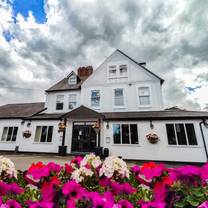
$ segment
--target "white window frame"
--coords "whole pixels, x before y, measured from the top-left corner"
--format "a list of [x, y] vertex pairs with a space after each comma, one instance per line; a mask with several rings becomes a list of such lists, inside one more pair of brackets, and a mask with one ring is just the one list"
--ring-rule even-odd
[[[196, 133], [195, 124], [190, 122], [166, 122], [165, 124], [166, 136], [167, 138], [166, 142], [167, 140], [167, 145], [170, 147], [199, 147], [199, 144]], [[183, 124], [185, 132], [186, 142], [187, 144], [186, 145], [182, 145], [178, 144], [178, 139], [177, 134], [176, 127], [175, 125], [177, 124]], [[193, 124], [194, 130], [195, 132], [197, 145], [190, 145], [188, 139], [187, 130], [185, 124]], [[176, 144], [169, 144], [168, 141], [168, 137], [167, 133], [166, 124], [173, 124], [174, 128], [174, 132], [176, 137]]]
[[[56, 103], [55, 107], [56, 111], [59, 111], [64, 110], [64, 103], [65, 95], [63, 94], [57, 94], [56, 97]], [[62, 102], [58, 102], [58, 96], [62, 96], [63, 98], [63, 108], [61, 109], [57, 109], [57, 103], [61, 103]]]
[[[71, 85], [76, 85], [77, 83], [77, 76], [74, 74], [72, 74], [68, 79], [68, 84]], [[70, 78], [73, 77], [74, 77], [74, 82], [71, 82]]]
[[[122, 108], [126, 108], [126, 90], [124, 86], [116, 86], [118, 87], [113, 87], [112, 90], [112, 98], [113, 108], [116, 109]], [[115, 105], [115, 89], [123, 89], [123, 101], [124, 105], [118, 105], [120, 106]]]
[[[2, 131], [1, 138], [0, 142], [10, 142], [15, 143], [17, 140], [19, 128], [18, 126], [4, 126]], [[17, 128], [17, 132], [16, 136], [15, 141], [12, 141], [12, 139], [14, 132], [14, 128], [16, 127]], [[11, 139], [7, 141], [8, 134], [9, 128], [12, 128]], [[5, 140], [1, 140], [3, 139], [3, 136], [4, 130], [6, 127], [7, 129]]]
[[[37, 125], [35, 129], [34, 142], [34, 143], [47, 144], [45, 143], [52, 144], [53, 142], [53, 138], [54, 130], [54, 126], [52, 125], [43, 125], [47, 127], [46, 141], [45, 142], [41, 142], [41, 138], [42, 130], [43, 126], [41, 125]], [[49, 127], [53, 126], [51, 127], [53, 127], [52, 134], [51, 142], [49, 142], [47, 141], [48, 137], [48, 131]], [[40, 134], [39, 139], [40, 140], [36, 141], [36, 135], [37, 127], [40, 127], [41, 131], [40, 129]]]
[[[112, 143], [113, 145], [124, 146], [128, 145], [132, 146], [135, 145], [133, 146], [137, 145], [136, 146], [140, 145], [139, 140], [139, 128], [138, 123], [131, 122], [129, 123], [115, 122], [113, 123], [112, 124]], [[120, 128], [122, 124], [124, 125], [128, 125], [129, 133], [129, 141], [130, 143], [128, 144], [122, 143], [122, 129], [120, 129], [121, 133], [120, 131], [120, 139], [121, 143], [119, 144], [114, 143], [113, 127], [113, 125], [120, 125]], [[131, 141], [131, 136], [130, 125], [136, 125], [137, 127], [137, 131], [138, 143], [136, 144], [132, 144]]]
[[[68, 96], [68, 109], [71, 110], [75, 109], [76, 108], [78, 104], [77, 103], [78, 99], [76, 98], [78, 97], [76, 93], [70, 93]], [[72, 109], [70, 107], [69, 109], [70, 100], [70, 96], [73, 96], [71, 95], [75, 95], [76, 99], [75, 97], [76, 103], [75, 107], [74, 105]]]
[[[139, 108], [143, 107], [141, 108], [145, 107], [143, 108], [148, 108], [152, 107], [152, 92], [151, 85], [143, 84], [145, 85], [140, 84], [142, 85], [136, 85], [137, 91], [136, 89], [137, 94], [137, 98], [138, 106]], [[143, 88], [144, 87], [148, 87], [149, 89], [149, 96], [150, 104], [148, 105], [141, 105], [140, 103], [139, 88]]]
[[[107, 64], [107, 75], [108, 79], [112, 80], [111, 79], [127, 78], [129, 77], [129, 66], [128, 62], [124, 61], [125, 62], [111, 62]], [[126, 65], [127, 69], [127, 74], [125, 75], [120, 75], [120, 66], [122, 65]], [[110, 76], [109, 70], [110, 72], [110, 66], [116, 66], [116, 76]]]
[[[94, 109], [100, 109], [101, 107], [101, 90], [96, 88], [97, 89], [90, 89], [90, 106]], [[92, 91], [99, 91], [100, 97], [100, 101], [98, 106], [93, 106], [91, 101], [92, 95]]]

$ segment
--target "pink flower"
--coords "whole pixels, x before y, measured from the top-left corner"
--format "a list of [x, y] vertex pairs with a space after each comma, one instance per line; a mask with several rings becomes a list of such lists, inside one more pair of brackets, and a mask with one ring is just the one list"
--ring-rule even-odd
[[162, 202], [148, 202], [144, 204], [140, 207], [143, 208], [165, 208], [166, 204]]
[[81, 160], [82, 162], [83, 157], [78, 156], [71, 160], [71, 163], [73, 163], [79, 166], [80, 166]]
[[162, 164], [157, 164], [153, 162], [148, 162], [150, 163], [146, 163], [141, 167], [140, 174], [144, 175], [147, 180], [150, 180], [154, 178], [154, 177], [158, 177], [161, 176], [166, 169], [166, 167]]
[[39, 162], [35, 164], [34, 163], [30, 166], [27, 173], [30, 175], [32, 175], [32, 176], [35, 180], [40, 179], [43, 177], [48, 177], [50, 175], [50, 171], [49, 167], [48, 167], [42, 164], [44, 163], [41, 162]]
[[50, 202], [36, 202], [32, 204], [28, 207], [31, 208], [53, 208], [54, 206], [54, 204]]
[[155, 201], [162, 202], [165, 200], [167, 194], [167, 190], [166, 185], [162, 182], [158, 182], [154, 185], [153, 194]]
[[206, 181], [208, 178], [208, 163], [203, 166], [202, 167], [200, 171], [201, 177], [202, 179]]
[[66, 163], [64, 166], [67, 173], [70, 174], [72, 173], [73, 169], [71, 165]]
[[105, 178], [99, 180], [99, 185], [103, 187], [107, 187], [110, 186], [111, 182], [111, 180], [110, 179], [105, 177]]
[[138, 174], [140, 170], [139, 166], [136, 165], [132, 167], [131, 170], [136, 174]]
[[55, 172], [59, 172], [61, 170], [61, 166], [57, 164], [56, 164], [53, 162], [49, 162], [46, 166], [48, 167], [50, 171]]
[[74, 200], [67, 200], [67, 208], [76, 208], [76, 204]]
[[80, 184], [79, 184], [73, 180], [71, 181], [70, 181], [64, 184], [64, 186], [62, 188], [62, 192], [63, 194], [71, 199], [78, 199], [82, 198], [82, 197], [85, 193], [84, 187], [83, 189]]
[[198, 208], [208, 208], [208, 201], [203, 202], [200, 206], [199, 204]]
[[134, 208], [134, 206], [127, 200], [123, 200], [125, 199], [118, 201], [117, 206], [118, 204], [118, 208]]
[[48, 202], [52, 201], [55, 195], [55, 186], [61, 185], [60, 184], [60, 182], [58, 178], [56, 177], [58, 176], [53, 176], [50, 180], [49, 182], [44, 182], [41, 188], [42, 197], [43, 201], [48, 201]]
[[184, 166], [174, 169], [177, 171], [182, 175], [189, 176], [195, 176], [193, 175], [198, 176], [200, 175], [200, 168], [195, 166], [187, 165], [188, 166]]
[[132, 194], [136, 192], [136, 189], [132, 187], [129, 183], [125, 182], [127, 183], [120, 184], [116, 182], [111, 182], [112, 193], [115, 195], [122, 194]]
[[24, 189], [19, 186], [19, 185], [15, 183], [12, 183], [6, 186], [8, 186], [8, 191], [13, 194], [20, 194], [24, 192]]
[[114, 199], [111, 193], [109, 192], [107, 192], [102, 195], [101, 195], [97, 192], [92, 192], [88, 193], [88, 195], [89, 199], [93, 202], [93, 208], [98, 208], [96, 207], [103, 208], [112, 208], [114, 203]]
[[22, 207], [17, 201], [13, 200], [7, 200], [6, 203], [6, 207], [9, 208], [22, 208]]

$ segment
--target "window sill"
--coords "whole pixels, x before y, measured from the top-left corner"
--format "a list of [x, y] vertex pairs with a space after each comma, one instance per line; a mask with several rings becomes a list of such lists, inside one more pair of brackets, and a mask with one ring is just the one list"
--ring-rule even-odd
[[13, 143], [13, 144], [17, 142], [15, 141], [0, 141], [0, 143]]
[[114, 106], [113, 109], [126, 109], [126, 106]]
[[201, 148], [201, 146], [197, 145], [167, 145], [167, 147], [174, 148]]
[[139, 105], [138, 108], [152, 108], [152, 106], [150, 105]]
[[112, 144], [112, 146], [117, 146], [122, 147], [123, 146], [136, 147], [141, 147], [141, 145], [139, 144]]
[[33, 142], [33, 144], [47, 144], [45, 145], [54, 144], [51, 142]]

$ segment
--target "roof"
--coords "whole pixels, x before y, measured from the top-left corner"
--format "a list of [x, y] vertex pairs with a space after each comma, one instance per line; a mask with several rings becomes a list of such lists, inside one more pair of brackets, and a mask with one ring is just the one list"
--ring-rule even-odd
[[22, 118], [26, 117], [31, 116], [44, 110], [44, 107], [45, 103], [41, 102], [37, 102], [39, 103], [26, 103], [12, 104], [8, 104], [1, 106], [0, 107], [0, 119], [7, 119], [18, 118]]
[[43, 113], [38, 113], [40, 114], [36, 114], [32, 116], [26, 118], [26, 119], [33, 120], [60, 120], [64, 114], [65, 113], [47, 113], [49, 114]]
[[187, 119], [199, 119], [208, 118], [208, 112], [206, 111], [192, 111], [180, 110], [182, 111], [174, 110], [165, 110], [161, 111], [153, 111], [133, 112], [109, 112], [101, 113], [104, 115], [104, 119], [107, 120], [161, 120]]
[[118, 49], [116, 50], [122, 54], [135, 63], [145, 70], [149, 73], [151, 74], [160, 80], [160, 83], [163, 84], [164, 80], [165, 79], [163, 79], [148, 69], [143, 65], [146, 63], [139, 63], [133, 59], [123, 52], [120, 50]]
[[[69, 75], [54, 85], [45, 91], [48, 92], [64, 91], [68, 90], [66, 91], [73, 90], [80, 90], [81, 88], [81, 86], [84, 81], [84, 78], [83, 80], [78, 77], [75, 72], [72, 71]], [[69, 85], [68, 82], [68, 78], [73, 74], [75, 74], [77, 77], [77, 84], [73, 85]]]
[[103, 118], [103, 115], [102, 114], [95, 111], [82, 105], [82, 106], [79, 107], [65, 114], [63, 117], [71, 119], [88, 119]]

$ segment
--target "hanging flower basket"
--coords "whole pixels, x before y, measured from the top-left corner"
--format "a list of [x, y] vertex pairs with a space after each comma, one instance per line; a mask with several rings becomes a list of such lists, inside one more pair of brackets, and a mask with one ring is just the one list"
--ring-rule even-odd
[[23, 137], [26, 138], [30, 138], [32, 134], [30, 130], [25, 130], [23, 133]]
[[152, 144], [156, 144], [159, 140], [159, 139], [158, 135], [154, 133], [149, 133], [151, 134], [146, 135], [147, 140]]

